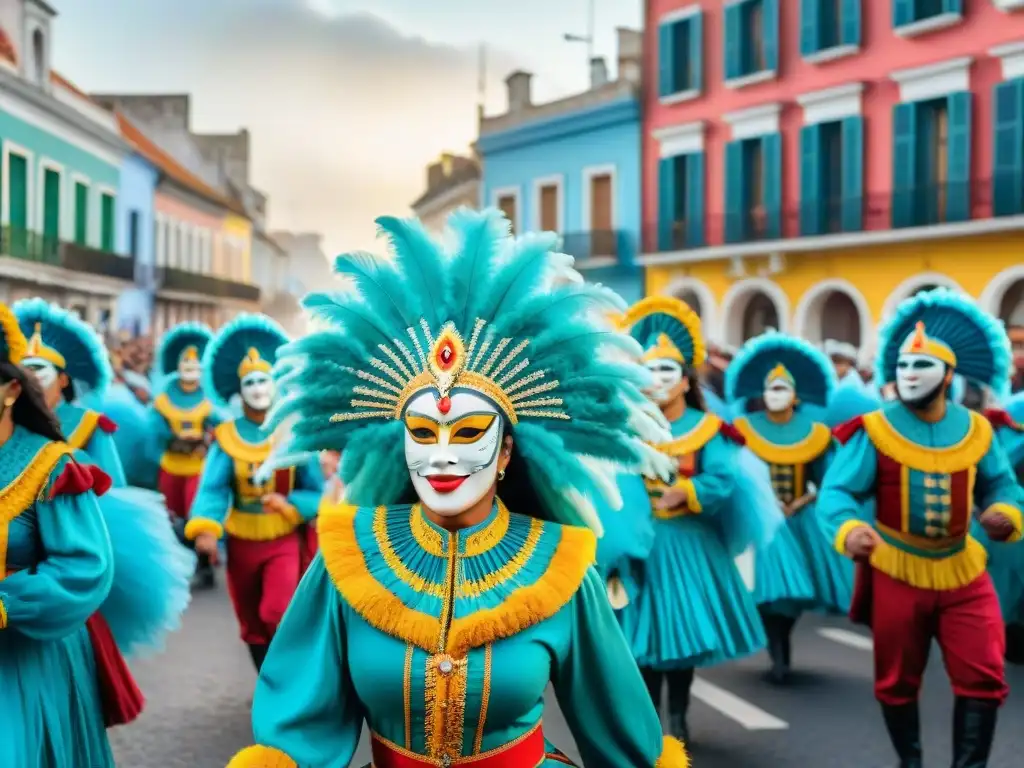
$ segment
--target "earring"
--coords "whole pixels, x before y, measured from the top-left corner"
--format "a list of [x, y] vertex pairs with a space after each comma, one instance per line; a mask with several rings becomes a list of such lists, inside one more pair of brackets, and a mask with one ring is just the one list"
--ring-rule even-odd
[[4, 400], [5, 407], [9, 408], [14, 405], [16, 401], [16, 397], [9, 397]]
[[505, 470], [501, 468], [498, 473], [497, 477], [499, 481], [500, 481], [504, 480], [505, 474]]

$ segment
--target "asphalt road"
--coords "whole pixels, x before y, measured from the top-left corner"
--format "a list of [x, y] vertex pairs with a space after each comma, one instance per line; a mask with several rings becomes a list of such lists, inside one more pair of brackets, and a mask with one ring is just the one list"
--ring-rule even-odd
[[[691, 714], [691, 750], [694, 768], [888, 768], [895, 765], [871, 691], [871, 660], [868, 637], [843, 622], [806, 617], [799, 626], [794, 649], [795, 679], [787, 688], [776, 688], [761, 679], [766, 659], [762, 655], [733, 665], [699, 672]], [[120, 768], [223, 768], [234, 752], [252, 742], [248, 712], [255, 678], [246, 651], [237, 638], [236, 626], [223, 589], [197, 595], [180, 632], [173, 636], [164, 655], [132, 663], [148, 702], [146, 711], [136, 723], [110, 732]], [[927, 765], [949, 765], [952, 702], [938, 653], [934, 653], [921, 702]], [[990, 768], [1019, 768], [1024, 762], [1024, 668], [1011, 668], [1010, 680], [1013, 693], [1003, 713]], [[550, 712], [544, 715], [548, 737], [575, 759], [571, 736], [553, 701]], [[353, 764], [357, 768], [370, 761], [365, 743]]]

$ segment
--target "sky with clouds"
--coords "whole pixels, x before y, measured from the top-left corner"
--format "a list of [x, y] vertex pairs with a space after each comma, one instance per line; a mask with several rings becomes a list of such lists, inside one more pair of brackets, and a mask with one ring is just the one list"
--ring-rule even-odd
[[[253, 136], [253, 182], [269, 194], [272, 227], [322, 231], [331, 251], [374, 247], [373, 217], [385, 213], [408, 214], [408, 204], [422, 192], [426, 165], [444, 150], [465, 151], [476, 134], [479, 46], [486, 43], [488, 113], [502, 112], [506, 104], [503, 78], [516, 67], [533, 71], [535, 100], [544, 101], [582, 90], [587, 84], [586, 45], [563, 42], [563, 33], [586, 33], [589, 0], [517, 0], [513, 3], [484, 0], [102, 0], [103, 13], [98, 13], [96, 0], [51, 0], [60, 13], [54, 35], [55, 66], [83, 89], [100, 92], [193, 94], [193, 127], [200, 131], [233, 131], [248, 126]], [[643, 0], [595, 0], [595, 53], [615, 59], [615, 26], [641, 26]]]

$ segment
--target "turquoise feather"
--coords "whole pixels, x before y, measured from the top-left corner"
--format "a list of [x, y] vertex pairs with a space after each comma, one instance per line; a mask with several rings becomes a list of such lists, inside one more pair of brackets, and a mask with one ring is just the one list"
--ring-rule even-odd
[[289, 337], [282, 327], [275, 321], [264, 315], [242, 313], [221, 328], [206, 347], [202, 362], [203, 390], [218, 408], [229, 410], [231, 397], [240, 392], [240, 380], [237, 373], [239, 366], [251, 348], [255, 348], [263, 360], [273, 365], [282, 346], [288, 343]]
[[157, 377], [161, 379], [174, 373], [177, 369], [181, 354], [190, 346], [196, 346], [200, 358], [204, 353], [207, 345], [212, 339], [213, 333], [208, 326], [198, 323], [189, 322], [180, 324], [164, 333], [155, 352], [155, 365]]
[[765, 386], [765, 379], [776, 365], [783, 364], [795, 380], [796, 395], [800, 402], [820, 407], [827, 405], [838, 383], [834, 367], [826, 355], [805, 340], [772, 331], [768, 331], [745, 343], [726, 370], [724, 383], [725, 399], [729, 402], [743, 401], [762, 396]]

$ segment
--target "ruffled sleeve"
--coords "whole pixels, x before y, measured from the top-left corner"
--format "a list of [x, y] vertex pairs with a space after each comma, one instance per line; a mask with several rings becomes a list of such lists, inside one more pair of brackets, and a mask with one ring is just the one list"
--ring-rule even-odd
[[317, 556], [298, 588], [269, 649], [256, 686], [252, 710], [252, 724], [256, 745], [237, 753], [227, 768], [343, 768], [349, 765], [357, 748], [363, 724], [362, 707], [356, 695], [347, 665], [342, 601], [324, 566], [322, 556]]
[[846, 554], [845, 541], [851, 530], [864, 522], [860, 517], [874, 490], [877, 470], [877, 453], [867, 433], [861, 429], [839, 438], [844, 444], [838, 451], [824, 478], [817, 499], [816, 514], [823, 533], [840, 554]]
[[94, 490], [104, 490], [109, 481], [103, 473], [65, 457], [58, 462], [44, 491], [47, 500], [36, 502], [34, 507], [43, 557], [34, 569], [19, 571], [0, 581], [0, 626], [39, 640], [55, 640], [75, 632], [100, 607], [110, 590], [113, 576], [110, 543]]
[[1017, 481], [1006, 454], [1000, 442], [993, 440], [991, 445], [977, 466], [977, 478], [975, 486], [975, 499], [978, 507], [983, 510], [983, 515], [988, 512], [1000, 513], [1012, 522], [1013, 530], [1008, 540], [1013, 543], [1021, 540], [1023, 523], [1022, 512], [1024, 505], [1024, 488]]
[[722, 506], [730, 501], [735, 485], [735, 474], [734, 465], [738, 445], [719, 433], [709, 441], [701, 450], [701, 471], [691, 479], [688, 489], [688, 504], [691, 511], [707, 515], [716, 514]]
[[573, 735], [585, 765], [630, 766], [654, 768], [686, 768], [689, 764], [685, 748], [677, 740], [663, 736], [660, 721], [642, 678], [606, 598], [604, 582], [593, 568], [586, 576], [567, 609], [571, 613], [572, 635], [566, 657], [555, 661], [552, 680], [559, 703]]

